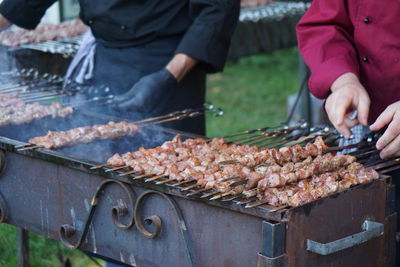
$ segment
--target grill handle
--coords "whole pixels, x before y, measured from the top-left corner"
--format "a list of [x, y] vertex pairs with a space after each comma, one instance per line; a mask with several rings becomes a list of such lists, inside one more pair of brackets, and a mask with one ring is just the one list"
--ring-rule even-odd
[[353, 247], [368, 241], [376, 237], [383, 235], [384, 231], [384, 224], [376, 222], [367, 220], [366, 219], [362, 225], [362, 232], [340, 239], [327, 243], [322, 243], [316, 242], [312, 240], [307, 239], [307, 245], [306, 250], [313, 252], [320, 255], [328, 255], [348, 248]]

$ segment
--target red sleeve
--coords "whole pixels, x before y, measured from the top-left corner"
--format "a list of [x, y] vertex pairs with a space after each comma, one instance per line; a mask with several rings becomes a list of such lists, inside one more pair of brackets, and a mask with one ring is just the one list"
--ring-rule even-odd
[[353, 36], [354, 29], [349, 16], [349, 11], [345, 0], [314, 0], [309, 9], [299, 22], [296, 28], [299, 48], [301, 54], [312, 72], [309, 82], [310, 91], [318, 98], [325, 98], [329, 95], [331, 85], [342, 73], [351, 72], [358, 76], [359, 70], [357, 55], [352, 36]]

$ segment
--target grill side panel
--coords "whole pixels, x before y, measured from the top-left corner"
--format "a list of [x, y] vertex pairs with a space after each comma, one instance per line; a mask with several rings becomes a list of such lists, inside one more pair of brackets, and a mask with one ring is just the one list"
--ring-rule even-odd
[[[143, 220], [156, 214], [161, 219], [162, 225], [160, 234], [154, 239], [147, 238], [134, 226], [128, 230], [122, 230], [116, 227], [112, 220], [111, 213], [112, 207], [126, 207], [128, 214], [119, 220], [127, 225], [133, 213], [133, 208], [123, 189], [116, 184], [112, 183], [100, 191], [93, 219], [89, 225], [87, 235], [83, 242], [82, 249], [134, 265], [141, 266], [191, 266], [187, 251], [189, 247], [198, 266], [255, 266], [257, 261], [257, 253], [262, 250], [262, 218], [243, 214], [229, 210], [182, 198], [167, 196], [174, 200], [181, 211], [188, 231], [188, 243], [184, 242], [180, 223], [173, 207], [169, 201], [157, 194], [150, 196], [143, 201], [139, 211], [141, 221], [150, 232], [154, 231], [154, 223], [148, 226]], [[7, 166], [0, 178], [0, 191], [6, 202], [8, 213], [8, 223], [56, 240], [60, 240], [59, 231], [61, 225], [68, 225], [75, 229], [75, 234], [68, 238], [68, 242], [75, 243], [82, 232], [91, 206], [92, 197], [98, 186], [106, 178], [63, 166], [11, 152], [6, 153]], [[128, 185], [133, 191], [136, 199], [147, 190], [136, 186]]]
[[385, 224], [385, 234], [391, 232], [394, 224], [393, 220], [386, 218], [387, 193], [389, 188], [388, 179], [381, 179], [372, 183], [364, 185], [358, 186], [340, 194], [325, 198], [291, 210], [288, 213], [287, 234], [287, 246], [288, 266], [384, 266], [384, 262], [389, 260], [384, 257], [394, 258], [394, 254], [386, 255], [385, 245], [393, 244], [393, 240], [385, 240], [385, 235], [380, 236], [363, 243], [326, 256], [320, 255], [306, 250], [307, 239], [322, 243], [328, 243], [361, 232], [363, 221], [368, 220]]

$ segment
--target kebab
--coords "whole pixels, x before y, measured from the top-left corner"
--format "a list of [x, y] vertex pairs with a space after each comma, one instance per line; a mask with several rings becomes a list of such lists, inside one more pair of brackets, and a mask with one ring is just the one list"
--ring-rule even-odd
[[[108, 163], [114, 166], [130, 166], [138, 173], [145, 173], [141, 177], [157, 175], [150, 180], [158, 179], [163, 176], [169, 176], [168, 181], [176, 180], [180, 184], [185, 181], [195, 181], [197, 183], [186, 188], [202, 187], [201, 193], [211, 188], [226, 195], [240, 193], [251, 196], [257, 195], [261, 199], [275, 205], [286, 202], [260, 197], [264, 195], [271, 196], [271, 192], [285, 192], [279, 194], [287, 197], [299, 192], [295, 197], [303, 199], [306, 193], [299, 190], [310, 182], [306, 178], [315, 177], [349, 166], [354, 166], [355, 157], [345, 155], [334, 155], [330, 154], [320, 155], [326, 150], [326, 146], [320, 137], [313, 144], [309, 143], [302, 149], [290, 147], [274, 150], [261, 149], [227, 144], [221, 139], [214, 139], [208, 142], [203, 139], [189, 139], [182, 142], [177, 135], [173, 140], [165, 143], [160, 147], [149, 149], [142, 148], [135, 152], [122, 155], [117, 154], [109, 159]], [[252, 169], [255, 162], [261, 162], [257, 160], [244, 160], [241, 150], [247, 152], [250, 150], [254, 153], [263, 152], [264, 159], [268, 160], [263, 166]], [[332, 192], [331, 188], [336, 188], [329, 183], [332, 179], [321, 180], [327, 181], [325, 185], [318, 184], [313, 192], [315, 196], [323, 196]], [[233, 154], [240, 157], [234, 163], [224, 166], [214, 162], [216, 158], [227, 157], [234, 158]], [[292, 174], [292, 179], [278, 179], [279, 183], [264, 185], [265, 181], [271, 180], [272, 173], [281, 176], [285, 174]], [[354, 184], [350, 179], [346, 178], [339, 182], [340, 188], [344, 189]], [[370, 181], [375, 174], [364, 171], [364, 181]], [[282, 166], [278, 164], [290, 159], [296, 161], [308, 155], [306, 159], [300, 162], [288, 162]], [[230, 181], [229, 176], [239, 180], [242, 184]], [[292, 151], [301, 152], [304, 156], [298, 157]], [[279, 155], [280, 151], [286, 153], [290, 150], [291, 156], [287, 154]], [[306, 152], [302, 151], [308, 147], [311, 151]], [[285, 186], [278, 188], [274, 188], [270, 186]], [[207, 164], [202, 164], [202, 160], [206, 160]], [[252, 189], [257, 185], [256, 191]], [[291, 205], [296, 202], [292, 200]], [[287, 160], [282, 161], [282, 157]]]
[[366, 169], [362, 164], [355, 162], [335, 172], [329, 172], [318, 175], [314, 175], [310, 180], [303, 180], [296, 184], [278, 188], [270, 188], [258, 194], [258, 198], [264, 200], [269, 204], [275, 206], [289, 205], [295, 207], [329, 195], [338, 192], [344, 191], [354, 185], [370, 182], [379, 178], [379, 174], [373, 169]]
[[132, 136], [138, 131], [139, 127], [134, 123], [130, 123], [125, 121], [117, 122], [110, 121], [110, 123], [91, 126], [80, 127], [76, 128], [66, 131], [48, 131], [47, 135], [43, 136], [35, 137], [29, 140], [29, 143], [42, 147], [49, 149], [53, 148], [57, 148], [79, 144], [84, 143], [89, 143], [98, 140], [109, 139], [113, 139], [120, 138], [124, 136]]
[[73, 108], [68, 106], [66, 107], [61, 104], [62, 103], [54, 102], [49, 105], [42, 105], [38, 103], [34, 103], [30, 104], [14, 106], [14, 107], [8, 106], [5, 111], [0, 107], [0, 115], [1, 113], [0, 122], [0, 126], [4, 126], [10, 124], [20, 124], [29, 123], [35, 120], [50, 116], [54, 118], [57, 117], [66, 117], [73, 113]]
[[[259, 180], [264, 179], [282, 168], [277, 162], [282, 163], [282, 159], [289, 160], [288, 153], [281, 155], [280, 151], [286, 152], [289, 151], [303, 152], [298, 154], [309, 155], [310, 158], [324, 152], [326, 145], [322, 146], [323, 139], [318, 137], [314, 144], [319, 144], [320, 150], [315, 149], [306, 153], [305, 148], [314, 146], [299, 147], [276, 150], [261, 149], [256, 147], [240, 146], [233, 144], [228, 145], [223, 139], [217, 138], [207, 142], [203, 139], [189, 139], [182, 142], [178, 134], [172, 141], [165, 142], [162, 146], [151, 149], [140, 148], [137, 152], [129, 152], [123, 155], [116, 154], [108, 160], [108, 164], [115, 167], [128, 166], [134, 170], [128, 173], [143, 173], [143, 177], [152, 175], [157, 176], [163, 175], [169, 176], [170, 180], [183, 181], [181, 180], [196, 181], [198, 185], [207, 188], [215, 187], [229, 189], [226, 185], [233, 183], [228, 179], [235, 177], [247, 183], [245, 188], [252, 188], [256, 186]], [[234, 164], [222, 165], [218, 163], [218, 159], [232, 159], [237, 158]], [[291, 158], [297, 160], [297, 156], [290, 154]], [[276, 186], [282, 186], [291, 180], [286, 183], [273, 185]], [[282, 169], [287, 168], [287, 163]]]

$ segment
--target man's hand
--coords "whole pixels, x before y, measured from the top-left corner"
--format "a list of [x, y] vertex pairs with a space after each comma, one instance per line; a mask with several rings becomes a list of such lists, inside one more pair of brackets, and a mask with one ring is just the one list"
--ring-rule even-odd
[[165, 68], [160, 71], [153, 73], [143, 77], [136, 83], [133, 86], [129, 91], [124, 94], [115, 97], [114, 102], [118, 110], [133, 110], [141, 112], [151, 112], [161, 102], [163, 94], [164, 93], [169, 90], [176, 86], [177, 82], [176, 78]]
[[0, 31], [4, 30], [5, 29], [11, 25], [11, 24], [1, 13], [0, 16]]
[[371, 131], [376, 131], [381, 129], [388, 125], [387, 129], [384, 133], [379, 139], [376, 144], [377, 149], [381, 150], [380, 155], [381, 158], [388, 158], [394, 156], [400, 156], [400, 100], [388, 106], [385, 110], [370, 127]]
[[[349, 129], [360, 123], [365, 126], [368, 124], [368, 116], [370, 103], [370, 99], [365, 89], [361, 84], [355, 74], [351, 73], [345, 73], [335, 80], [331, 87], [332, 92], [326, 100], [325, 106], [329, 119], [334, 126], [345, 138], [349, 138], [351, 134]], [[347, 117], [353, 110], [357, 110], [357, 118], [353, 119]]]

